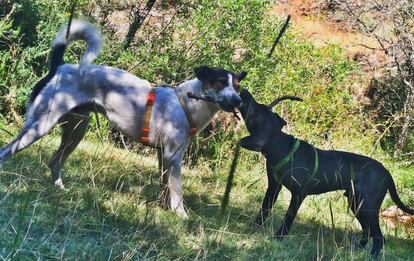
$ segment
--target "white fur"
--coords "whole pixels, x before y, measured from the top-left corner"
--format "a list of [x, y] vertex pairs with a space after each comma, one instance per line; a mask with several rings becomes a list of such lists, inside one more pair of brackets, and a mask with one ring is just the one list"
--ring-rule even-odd
[[79, 68], [81, 76], [82, 76], [86, 66], [92, 63], [99, 54], [102, 46], [102, 38], [100, 33], [98, 29], [89, 23], [85, 21], [81, 20], [73, 20], [70, 26], [70, 32], [67, 40], [66, 38], [68, 25], [62, 26], [55, 38], [52, 45], [52, 48], [59, 44], [65, 44], [67, 45], [76, 40], [85, 40], [88, 44], [87, 48], [81, 59]]
[[[73, 21], [67, 43], [76, 40], [86, 40], [88, 46], [79, 66], [66, 64], [60, 66], [56, 74], [40, 92], [28, 109], [24, 126], [15, 140], [0, 150], [0, 164], [19, 151], [24, 149], [50, 131], [58, 122], [62, 122], [62, 144], [49, 163], [56, 186], [64, 188], [60, 172], [66, 159], [81, 140], [86, 130], [90, 111], [100, 108], [108, 119], [125, 134], [134, 140], [139, 141], [146, 107], [147, 96], [152, 87], [148, 81], [139, 78], [125, 71], [112, 67], [90, 64], [99, 52], [101, 44], [101, 37], [96, 28], [82, 21]], [[158, 144], [162, 149], [160, 156], [160, 168], [165, 178], [163, 178], [170, 192], [169, 207], [183, 217], [187, 217], [184, 206], [181, 182], [181, 164], [184, 153], [191, 139], [189, 122], [177, 95], [184, 96], [185, 104], [199, 132], [202, 130], [219, 110], [219, 106], [203, 101], [192, 100], [186, 97], [187, 91], [199, 96], [205, 95], [202, 83], [197, 79], [192, 79], [184, 82], [174, 89], [160, 87], [156, 89], [157, 96], [151, 116], [149, 138], [151, 143]], [[217, 93], [219, 99], [230, 100], [237, 94], [232, 85], [232, 79], [230, 74], [228, 87]], [[53, 45], [60, 43], [66, 43], [66, 27], [62, 27], [55, 39]]]

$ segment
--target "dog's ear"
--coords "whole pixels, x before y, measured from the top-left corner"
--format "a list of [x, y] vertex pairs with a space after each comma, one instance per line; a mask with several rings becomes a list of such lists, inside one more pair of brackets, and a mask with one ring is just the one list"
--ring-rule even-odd
[[207, 80], [208, 80], [209, 76], [211, 75], [213, 70], [207, 66], [202, 66], [200, 67], [196, 67], [194, 70], [195, 73], [197, 78], [201, 81], [204, 82]]
[[255, 151], [261, 151], [266, 142], [266, 140], [264, 137], [256, 135], [256, 136], [251, 135], [241, 139], [239, 143], [241, 147], [242, 147], [248, 150]]
[[240, 73], [237, 75], [237, 78], [239, 82], [243, 80], [247, 75], [247, 72], [244, 71]]
[[256, 101], [251, 93], [246, 89], [242, 89], [240, 92], [240, 97], [242, 98], [243, 102], [252, 101], [256, 102]]
[[250, 92], [246, 89], [242, 89], [240, 92], [240, 97], [250, 98], [252, 96]]

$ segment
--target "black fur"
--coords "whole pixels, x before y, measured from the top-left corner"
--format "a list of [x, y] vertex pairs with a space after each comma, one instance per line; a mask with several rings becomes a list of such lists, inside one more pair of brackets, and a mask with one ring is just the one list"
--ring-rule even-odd
[[[345, 190], [344, 194], [348, 199], [348, 205], [362, 226], [363, 237], [359, 245], [364, 248], [370, 236], [373, 240], [372, 255], [377, 257], [383, 246], [384, 240], [380, 229], [378, 216], [380, 207], [387, 191], [389, 191], [392, 199], [405, 213], [414, 214], [414, 210], [410, 209], [403, 204], [398, 196], [394, 182], [388, 170], [379, 162], [369, 157], [347, 152], [331, 150], [322, 150], [314, 147], [305, 141], [300, 140], [300, 145], [290, 158], [285, 156], [293, 151], [294, 145], [298, 143], [297, 139], [281, 131], [286, 122], [266, 105], [257, 103], [253, 97], [246, 89], [239, 94], [242, 100], [240, 111], [250, 135], [240, 140], [240, 145], [248, 150], [261, 151], [266, 158], [268, 186], [259, 214], [256, 219], [255, 224], [260, 227], [268, 216], [277, 197], [282, 185], [288, 188], [292, 194], [291, 202], [281, 227], [276, 233], [276, 237], [281, 239], [288, 233], [301, 204], [307, 195], [318, 194], [336, 190]], [[290, 160], [280, 168], [276, 169], [275, 166], [285, 158]]]
[[64, 58], [63, 60], [65, 50], [66, 48], [66, 44], [58, 44], [55, 46], [53, 46], [51, 52], [50, 57], [50, 61], [49, 70], [48, 74], [36, 83], [32, 91], [29, 99], [29, 103], [32, 103], [41, 91], [54, 76], [56, 74], [57, 70], [60, 65], [64, 64]]

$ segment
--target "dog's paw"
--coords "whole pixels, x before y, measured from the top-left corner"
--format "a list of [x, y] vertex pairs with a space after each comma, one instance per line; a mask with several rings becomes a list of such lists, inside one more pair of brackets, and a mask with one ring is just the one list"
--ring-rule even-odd
[[375, 248], [373, 247], [370, 253], [372, 258], [376, 259], [376, 257], [377, 259], [381, 251], [381, 248]]
[[275, 234], [274, 238], [277, 240], [281, 240], [286, 236], [283, 234]]
[[54, 183], [55, 187], [62, 190], [66, 190], [65, 189], [63, 182], [61, 178], [58, 178]]
[[281, 240], [288, 234], [288, 231], [286, 229], [282, 228], [280, 228], [276, 233], [274, 237], [276, 238], [274, 239]]
[[263, 216], [259, 213], [259, 214], [256, 218], [253, 224], [252, 223], [252, 228], [255, 229], [259, 229], [263, 226], [264, 222], [266, 219], [267, 215]]

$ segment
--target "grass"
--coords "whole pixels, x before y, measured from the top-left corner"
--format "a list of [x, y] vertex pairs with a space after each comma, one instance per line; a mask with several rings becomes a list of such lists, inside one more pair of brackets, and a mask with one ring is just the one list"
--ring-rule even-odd
[[[185, 202], [190, 214], [190, 220], [182, 220], [158, 205], [158, 197], [161, 187], [157, 173], [156, 159], [151, 149], [139, 154], [115, 148], [107, 143], [96, 143], [84, 140], [66, 164], [64, 179], [66, 191], [56, 190], [51, 185], [50, 174], [45, 165], [52, 151], [57, 147], [58, 139], [51, 135], [22, 152], [6, 163], [0, 176], [0, 258], [7, 260], [59, 259], [72, 260], [119, 260], [154, 259], [169, 260], [218, 259], [255, 260], [370, 260], [368, 251], [356, 249], [353, 244], [361, 236], [357, 222], [347, 210], [345, 198], [338, 192], [307, 198], [299, 213], [289, 236], [284, 241], [275, 241], [272, 236], [280, 224], [290, 196], [287, 190], [282, 190], [272, 216], [262, 229], [256, 230], [250, 226], [260, 206], [266, 184], [262, 159], [255, 165], [240, 164], [236, 173], [235, 182], [230, 198], [230, 203], [225, 216], [220, 216], [220, 203], [225, 187], [227, 168], [217, 171], [211, 170], [207, 163], [200, 162], [194, 167], [183, 167]], [[411, 258], [414, 242], [409, 238], [412, 231], [400, 224], [395, 228], [388, 228], [383, 222], [382, 229], [387, 240], [381, 259], [388, 260], [407, 260]], [[1, 140], [9, 140], [3, 134]], [[330, 204], [334, 215], [330, 215]]]

